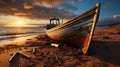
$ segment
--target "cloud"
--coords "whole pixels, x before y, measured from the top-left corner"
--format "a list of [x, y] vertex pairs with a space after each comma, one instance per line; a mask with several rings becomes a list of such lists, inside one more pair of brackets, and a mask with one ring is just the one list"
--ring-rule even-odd
[[11, 8], [11, 10], [16, 11], [18, 9], [16, 8]]
[[25, 13], [20, 12], [18, 13], [14, 13], [14, 15], [18, 16], [22, 16], [31, 15], [31, 12]]
[[112, 3], [108, 1], [104, 3], [104, 8], [109, 8], [112, 4]]
[[68, 3], [64, 3], [60, 5], [61, 8], [65, 10], [65, 9], [70, 10], [78, 10], [78, 8]]
[[116, 15], [113, 15], [113, 18], [120, 18], [120, 14]]
[[[42, 6], [43, 6], [47, 7], [52, 8], [52, 6], [55, 7], [53, 6], [57, 6], [64, 2], [64, 0], [46, 0], [38, 1], [40, 0], [35, 0], [36, 2], [42, 4]], [[38, 5], [40, 4], [35, 4]]]
[[25, 4], [33, 6], [43, 6], [48, 8], [52, 8], [52, 6], [55, 7], [53, 6], [57, 6], [63, 3], [65, 1], [63, 0], [24, 0]]
[[106, 18], [99, 20], [99, 23], [98, 21], [97, 26], [104, 26], [116, 23], [120, 23], [120, 14], [116, 15], [114, 15], [112, 16], [114, 17]]
[[4, 4], [4, 1], [2, 0], [0, 0], [0, 4]]
[[33, 5], [40, 6], [42, 5], [42, 1], [40, 0], [34, 0], [33, 3]]
[[[75, 14], [69, 11], [70, 10], [77, 10], [77, 9], [76, 7], [66, 3], [66, 1], [62, 0], [54, 0], [54, 12], [53, 9], [50, 7], [52, 7], [51, 0], [0, 0], [0, 15], [13, 15], [21, 17], [23, 17], [31, 19], [48, 19], [54, 15], [59, 18], [65, 17], [64, 18], [64, 19], [68, 19], [72, 18], [76, 16]], [[61, 7], [63, 8], [65, 9], [60, 9], [56, 8], [59, 6]], [[60, 5], [64, 4], [63, 5], [63, 6]]]
[[33, 8], [33, 6], [25, 3], [24, 5], [24, 9], [29, 9]]
[[71, 3], [74, 4], [76, 2], [81, 2], [83, 0], [71, 0]]

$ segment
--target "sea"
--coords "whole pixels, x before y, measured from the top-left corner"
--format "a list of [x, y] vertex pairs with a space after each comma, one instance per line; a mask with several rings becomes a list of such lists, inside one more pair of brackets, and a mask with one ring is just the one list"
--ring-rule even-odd
[[42, 26], [40, 27], [0, 27], [0, 45], [6, 42], [13, 41], [17, 39], [18, 38], [22, 38], [29, 37], [41, 34], [44, 34], [45, 32], [44, 27]]

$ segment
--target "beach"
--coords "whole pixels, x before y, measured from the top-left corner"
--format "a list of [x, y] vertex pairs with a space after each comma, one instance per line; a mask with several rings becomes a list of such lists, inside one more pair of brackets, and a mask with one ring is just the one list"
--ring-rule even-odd
[[120, 6], [120, 0], [92, 0], [94, 1], [88, 0], [0, 0], [0, 67], [120, 67], [120, 8], [117, 6]]
[[[57, 46], [51, 46], [52, 43], [56, 43], [44, 34], [40, 34], [35, 36], [26, 38], [22, 41], [20, 42], [23, 44], [19, 45], [17, 44], [19, 43], [10, 44], [0, 47], [0, 67], [16, 67], [14, 66], [23, 67], [120, 67], [120, 52], [119, 54], [120, 48], [120, 30], [119, 26], [115, 25], [115, 26], [103, 28], [96, 28], [94, 33], [92, 41], [89, 49], [86, 55], [82, 55], [79, 50], [74, 48], [74, 47], [69, 46], [69, 44], [65, 44], [63, 43], [61, 44], [63, 45], [57, 44], [61, 46], [55, 47]], [[11, 64], [16, 62], [14, 61], [10, 62], [11, 59], [10, 59], [15, 53], [19, 53], [22, 55], [28, 56], [31, 58], [27, 58], [20, 56], [19, 56], [18, 60], [15, 60], [19, 63], [13, 64]]]

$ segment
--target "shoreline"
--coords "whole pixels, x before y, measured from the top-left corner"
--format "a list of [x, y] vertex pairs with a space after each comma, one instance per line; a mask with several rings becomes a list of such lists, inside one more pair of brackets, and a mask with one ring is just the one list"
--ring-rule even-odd
[[4, 47], [2, 46], [12, 44], [20, 45], [25, 44], [26, 41], [30, 39], [34, 39], [33, 38], [43, 34], [45, 33], [40, 33], [42, 34], [39, 34], [35, 35], [37, 34], [27, 36], [19, 37], [13, 39], [9, 39], [1, 41], [0, 42], [0, 47]]
[[[16, 48], [23, 47], [28, 47], [39, 46], [43, 43], [46, 43], [47, 42], [46, 39], [43, 39], [47, 36], [46, 35], [42, 33], [42, 34], [35, 35], [31, 36], [23, 37], [18, 38], [12, 41], [7, 41], [9, 40], [5, 41], [4, 42], [6, 43], [1, 42], [4, 44], [0, 44], [0, 52], [2, 52], [2, 51]], [[41, 39], [41, 40], [40, 41], [40, 39]]]

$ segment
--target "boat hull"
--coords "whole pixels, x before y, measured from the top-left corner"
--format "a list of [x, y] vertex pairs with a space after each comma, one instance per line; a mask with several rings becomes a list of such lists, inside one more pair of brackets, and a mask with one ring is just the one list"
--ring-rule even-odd
[[96, 6], [83, 14], [63, 24], [57, 26], [50, 29], [46, 30], [46, 34], [49, 35], [47, 36], [54, 40], [58, 41], [62, 41], [70, 44], [78, 46], [78, 48], [80, 48], [82, 50], [83, 54], [86, 54], [90, 44], [92, 37], [95, 27], [96, 22], [98, 21], [100, 6], [100, 4], [97, 4]]
[[89, 36], [89, 34], [85, 35], [87, 36], [80, 37], [66, 41], [66, 43], [69, 43], [73, 45], [73, 46], [77, 46], [75, 47], [81, 49], [84, 54], [86, 53], [88, 48], [89, 48], [89, 44], [88, 44], [90, 39]]
[[70, 44], [74, 46], [76, 46], [83, 51], [84, 55], [86, 53], [89, 46], [90, 40], [91, 42], [91, 36], [93, 36], [89, 33], [91, 33], [91, 28], [93, 28], [89, 25], [93, 25], [92, 24], [88, 22], [86, 26], [86, 21], [84, 26], [82, 22], [82, 28], [81, 25], [78, 21], [79, 24], [74, 25], [70, 26], [66, 26], [58, 28], [57, 30], [55, 29], [51, 30], [47, 30], [46, 32], [48, 36], [54, 40], [58, 41], [62, 41], [66, 43]]
[[[75, 46], [83, 51], [84, 55], [86, 53], [89, 46], [90, 40], [92, 39], [90, 39], [92, 35], [90, 35], [90, 33], [89, 29], [83, 30], [70, 28], [69, 30], [69, 28], [65, 28], [65, 29], [61, 29], [60, 31], [60, 29], [58, 30], [52, 31], [54, 32], [48, 31], [46, 32], [48, 36], [54, 40], [58, 41], [62, 41], [63, 42], [74, 46], [75, 48]], [[89, 27], [84, 27], [87, 28]], [[66, 29], [67, 29], [68, 30], [64, 30]]]

